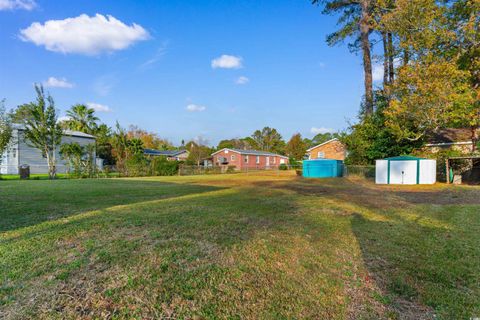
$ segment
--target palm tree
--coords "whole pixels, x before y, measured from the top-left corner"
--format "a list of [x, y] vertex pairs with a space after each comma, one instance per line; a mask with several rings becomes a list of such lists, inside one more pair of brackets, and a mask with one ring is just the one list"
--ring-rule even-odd
[[77, 104], [73, 106], [67, 111], [67, 115], [70, 119], [67, 122], [67, 126], [70, 130], [74, 130], [79, 131], [90, 134], [94, 133], [97, 128], [97, 121], [99, 121], [99, 118], [95, 116], [95, 110], [87, 107], [86, 105], [81, 104]]

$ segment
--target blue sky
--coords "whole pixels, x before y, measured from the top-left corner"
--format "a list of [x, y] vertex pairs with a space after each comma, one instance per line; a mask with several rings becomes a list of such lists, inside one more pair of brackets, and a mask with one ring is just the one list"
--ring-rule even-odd
[[205, 138], [212, 146], [222, 139], [246, 136], [265, 126], [276, 127], [286, 140], [297, 131], [309, 138], [323, 128], [339, 130], [346, 128], [348, 120], [355, 120], [363, 92], [361, 58], [350, 53], [346, 45], [330, 48], [325, 43], [325, 36], [335, 29], [336, 17], [325, 16], [307, 0], [249, 1], [174, 1], [88, 1], [0, 0], [0, 42], [0, 98], [5, 98], [8, 109], [34, 99], [33, 82], [46, 83], [62, 116], [73, 103], [88, 103], [98, 109], [101, 120], [112, 126], [117, 119], [125, 128], [132, 123], [177, 143], [197, 137]]

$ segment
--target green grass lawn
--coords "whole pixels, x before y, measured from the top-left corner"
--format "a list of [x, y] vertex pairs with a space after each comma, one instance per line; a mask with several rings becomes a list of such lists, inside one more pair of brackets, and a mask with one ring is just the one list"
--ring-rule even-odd
[[98, 179], [39, 181], [0, 181], [0, 319], [72, 319], [76, 318], [149, 319], [171, 318], [193, 319], [467, 319], [480, 316], [480, 188], [437, 185], [404, 187], [378, 186], [364, 180], [350, 179], [303, 180], [290, 172], [249, 174], [127, 179]]

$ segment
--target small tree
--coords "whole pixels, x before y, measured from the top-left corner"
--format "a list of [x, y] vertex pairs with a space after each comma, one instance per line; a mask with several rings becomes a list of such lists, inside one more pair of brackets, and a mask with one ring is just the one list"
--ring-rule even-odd
[[80, 176], [82, 172], [81, 167], [81, 160], [84, 153], [82, 146], [75, 142], [71, 143], [65, 144], [60, 145], [60, 154], [63, 159], [67, 161], [68, 174], [70, 172], [70, 168], [73, 167], [73, 173], [78, 176]]
[[116, 124], [116, 129], [111, 138], [112, 154], [115, 158], [117, 170], [122, 173], [126, 173], [126, 168], [125, 164], [128, 159], [128, 148], [129, 142], [126, 131], [122, 128], [118, 122]]
[[28, 109], [31, 116], [25, 120], [25, 129], [24, 133], [26, 143], [42, 151], [47, 160], [49, 177], [51, 179], [56, 179], [56, 154], [57, 146], [60, 144], [62, 136], [62, 131], [57, 121], [57, 114], [54, 105], [54, 100], [50, 95], [46, 96], [42, 86], [35, 85], [37, 96], [36, 102], [32, 102], [28, 104]]
[[287, 154], [290, 158], [291, 157], [296, 160], [302, 160], [306, 152], [307, 147], [306, 146], [302, 138], [300, 133], [295, 133], [291, 138], [287, 144], [286, 148]]
[[4, 100], [0, 101], [0, 165], [2, 160], [2, 155], [5, 150], [9, 144], [12, 137], [12, 129], [9, 117], [6, 113], [4, 106]]
[[212, 151], [208, 146], [205, 146], [197, 143], [193, 141], [189, 141], [186, 146], [188, 151], [189, 151], [189, 155], [187, 159], [187, 163], [190, 164], [194, 164], [198, 166], [199, 166], [201, 162], [207, 158], [209, 158]]

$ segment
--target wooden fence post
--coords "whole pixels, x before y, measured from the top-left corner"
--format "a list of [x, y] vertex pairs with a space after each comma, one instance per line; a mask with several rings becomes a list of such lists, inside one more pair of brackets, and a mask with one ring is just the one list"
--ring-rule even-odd
[[446, 161], [446, 180], [447, 184], [450, 184], [450, 175], [449, 170], [450, 172], [449, 167], [449, 160], [448, 158], [444, 161]]

